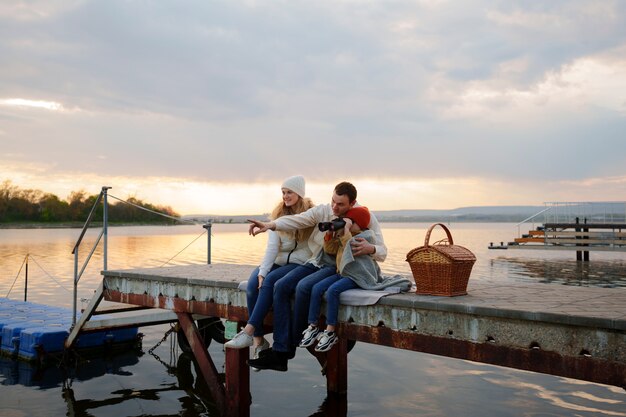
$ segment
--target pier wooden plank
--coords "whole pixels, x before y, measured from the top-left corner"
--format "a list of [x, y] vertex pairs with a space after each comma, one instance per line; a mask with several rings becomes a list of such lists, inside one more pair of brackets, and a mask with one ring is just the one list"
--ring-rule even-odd
[[570, 245], [574, 244], [581, 245], [581, 244], [588, 245], [601, 245], [605, 246], [618, 245], [626, 245], [626, 240], [614, 239], [599, 239], [587, 238], [589, 239], [581, 238], [578, 239], [574, 238], [552, 237], [548, 236], [545, 240], [546, 243], [551, 244], [555, 244]]
[[530, 238], [515, 238], [514, 241], [518, 243], [545, 243], [545, 239], [544, 238], [532, 237]]
[[515, 238], [514, 241], [518, 243], [542, 243], [550, 245], [588, 245], [617, 246], [621, 246], [626, 245], [626, 239], [581, 239], [562, 237], [547, 236], [544, 237]]
[[626, 223], [544, 223], [544, 227], [547, 231], [547, 229], [599, 229], [618, 230], [626, 230]]
[[529, 233], [532, 235], [542, 236], [546, 235], [549, 236], [562, 237], [570, 237], [575, 236], [586, 237], [619, 238], [626, 238], [626, 232], [612, 232], [607, 231], [601, 232], [595, 232], [573, 231], [572, 230], [556, 231], [547, 230], [545, 231], [530, 231]]
[[569, 251], [587, 251], [618, 252], [626, 252], [626, 246], [592, 246], [558, 245], [532, 244], [527, 244], [513, 245], [509, 244], [506, 249], [540, 250], [546, 250]]

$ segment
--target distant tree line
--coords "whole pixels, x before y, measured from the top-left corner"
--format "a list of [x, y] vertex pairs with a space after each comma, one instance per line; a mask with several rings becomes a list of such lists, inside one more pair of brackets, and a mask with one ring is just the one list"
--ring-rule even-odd
[[[33, 222], [50, 223], [84, 223], [99, 195], [88, 195], [84, 190], [74, 191], [70, 194], [66, 201], [60, 199], [56, 195], [38, 190], [21, 189], [7, 180], [0, 185], [0, 224], [11, 223], [29, 223]], [[108, 218], [111, 223], [175, 223], [177, 222], [118, 201], [109, 200], [108, 209]], [[170, 206], [156, 206], [131, 196], [127, 201], [154, 211], [176, 217], [180, 217]], [[94, 221], [102, 221], [103, 205], [99, 204], [96, 210]]]

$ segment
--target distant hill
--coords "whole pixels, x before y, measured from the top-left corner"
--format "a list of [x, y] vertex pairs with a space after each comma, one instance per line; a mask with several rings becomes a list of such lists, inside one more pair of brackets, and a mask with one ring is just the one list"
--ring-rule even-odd
[[[439, 221], [472, 222], [519, 222], [539, 212], [545, 208], [544, 206], [478, 206], [474, 207], [464, 207], [446, 210], [418, 209], [375, 211], [377, 218], [382, 222], [416, 222]], [[197, 214], [182, 216], [186, 219], [191, 219], [202, 222], [209, 220], [215, 223], [243, 223], [250, 218], [261, 220], [266, 220], [269, 214], [241, 215], [203, 215]]]
[[477, 222], [519, 222], [539, 212], [545, 208], [544, 206], [476, 206], [472, 207], [464, 207], [452, 209], [440, 210], [427, 209], [425, 210], [399, 210], [377, 211], [375, 212], [378, 219], [382, 222], [410, 222], [433, 221]]
[[262, 214], [240, 215], [222, 215], [200, 214], [183, 215], [182, 217], [183, 219], [205, 223], [209, 220], [213, 223], [245, 223], [249, 219], [254, 219], [258, 220], [265, 221], [269, 219], [269, 214]]

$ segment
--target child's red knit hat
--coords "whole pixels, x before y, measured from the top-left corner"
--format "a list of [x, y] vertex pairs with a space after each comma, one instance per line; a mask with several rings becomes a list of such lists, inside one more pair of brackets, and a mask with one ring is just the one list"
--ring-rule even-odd
[[371, 219], [370, 213], [367, 207], [363, 206], [357, 206], [359, 207], [354, 207], [347, 211], [344, 217], [349, 218], [355, 223], [363, 230], [367, 229], [370, 222], [370, 217]]

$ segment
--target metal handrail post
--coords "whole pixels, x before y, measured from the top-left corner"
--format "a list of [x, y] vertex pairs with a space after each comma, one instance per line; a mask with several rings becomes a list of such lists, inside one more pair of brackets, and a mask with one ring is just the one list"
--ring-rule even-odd
[[107, 271], [108, 259], [108, 197], [107, 190], [112, 187], [102, 186], [103, 200], [103, 270]]
[[207, 239], [207, 264], [211, 264], [211, 232], [212, 224], [210, 220], [205, 224], [203, 226], [207, 231], [208, 238]]
[[76, 325], [77, 308], [77, 296], [78, 274], [78, 254], [79, 250], [78, 246], [74, 248], [74, 265], [73, 300], [73, 305], [72, 324], [72, 328]]
[[27, 300], [28, 282], [28, 263], [29, 255], [28, 252], [26, 256], [25, 271], [25, 277], [24, 296], [24, 302], [28, 301]]

